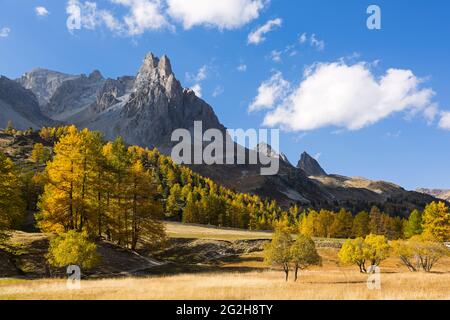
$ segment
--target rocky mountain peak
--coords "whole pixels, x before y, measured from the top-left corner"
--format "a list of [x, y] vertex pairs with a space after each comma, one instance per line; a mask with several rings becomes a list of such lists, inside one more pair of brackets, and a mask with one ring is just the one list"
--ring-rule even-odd
[[166, 55], [163, 55], [158, 64], [158, 68], [162, 74], [162, 75], [167, 76], [171, 76], [169, 75], [173, 74], [171, 63], [169, 59]]
[[289, 161], [286, 155], [282, 153], [278, 153], [273, 149], [271, 145], [270, 145], [265, 142], [261, 142], [256, 146], [254, 150], [265, 155], [269, 157], [276, 158], [278, 158], [286, 162], [287, 163], [289, 163]]
[[26, 73], [16, 80], [19, 83], [25, 88], [33, 91], [37, 98], [41, 106], [47, 104], [52, 96], [61, 85], [65, 81], [76, 78], [77, 76], [62, 73], [42, 68], [36, 68], [31, 71]]
[[103, 76], [99, 70], [95, 70], [88, 76], [89, 80], [94, 81], [100, 81], [104, 79]]
[[297, 167], [301, 169], [305, 172], [307, 176], [324, 176], [328, 174], [325, 171], [320, 165], [316, 159], [315, 159], [306, 152], [303, 152], [300, 160], [298, 163]]

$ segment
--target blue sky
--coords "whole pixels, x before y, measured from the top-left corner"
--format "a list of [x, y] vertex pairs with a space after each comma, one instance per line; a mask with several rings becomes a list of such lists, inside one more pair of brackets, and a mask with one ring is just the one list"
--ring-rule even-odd
[[[421, 187], [450, 188], [450, 113], [450, 44], [450, 26], [447, 16], [450, 11], [450, 2], [441, 0], [426, 1], [334, 0], [297, 1], [279, 0], [228, 0], [219, 5], [203, 0], [97, 0], [95, 14], [83, 1], [69, 0], [0, 0], [0, 73], [13, 79], [38, 66], [73, 74], [86, 73], [98, 68], [107, 78], [135, 74], [145, 54], [150, 51], [158, 55], [167, 54], [171, 59], [174, 71], [184, 86], [200, 86], [203, 98], [213, 106], [221, 121], [229, 128], [260, 128], [263, 124], [283, 128], [280, 148], [294, 164], [304, 150], [317, 157], [327, 172], [392, 181], [410, 189]], [[382, 11], [382, 30], [370, 30], [366, 27], [367, 7], [376, 3]], [[69, 30], [66, 24], [68, 18], [67, 7], [71, 4], [80, 6], [83, 18], [80, 30]], [[249, 36], [267, 23], [266, 32], [249, 44]], [[406, 93], [394, 94], [407, 83]], [[259, 101], [254, 112], [249, 112], [249, 107]], [[266, 94], [258, 100], [258, 92]]]

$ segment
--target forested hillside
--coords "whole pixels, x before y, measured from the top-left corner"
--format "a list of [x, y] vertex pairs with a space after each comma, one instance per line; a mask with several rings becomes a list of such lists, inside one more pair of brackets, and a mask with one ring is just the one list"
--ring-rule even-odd
[[18, 218], [25, 209], [34, 213], [40, 230], [54, 232], [85, 231], [92, 236], [102, 236], [126, 247], [135, 248], [139, 241], [157, 242], [164, 238], [160, 220], [165, 219], [175, 221], [257, 230], [270, 230], [278, 223], [285, 223], [293, 229], [312, 236], [342, 238], [364, 236], [370, 233], [382, 234], [393, 240], [402, 237], [408, 224], [407, 220], [385, 214], [375, 207], [368, 212], [353, 212], [343, 209], [337, 212], [318, 208], [301, 208], [296, 205], [285, 211], [274, 201], [256, 195], [239, 193], [223, 187], [183, 166], [176, 165], [170, 158], [156, 151], [134, 146], [127, 146], [120, 137], [112, 142], [104, 141], [100, 133], [85, 129], [80, 131], [74, 126], [45, 128], [38, 132], [19, 132], [9, 127], [3, 134], [2, 149], [16, 164], [2, 153], [4, 174], [14, 178], [1, 179], [9, 184], [10, 194], [2, 196], [3, 212], [9, 212], [4, 225], [17, 224]]

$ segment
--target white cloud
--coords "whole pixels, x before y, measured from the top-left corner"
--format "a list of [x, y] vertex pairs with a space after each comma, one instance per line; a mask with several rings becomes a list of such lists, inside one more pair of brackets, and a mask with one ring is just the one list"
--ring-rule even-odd
[[266, 40], [265, 35], [266, 34], [272, 31], [278, 27], [281, 27], [282, 23], [282, 19], [278, 18], [273, 20], [269, 20], [267, 23], [253, 31], [248, 35], [248, 44], [254, 44], [256, 45], [261, 43], [265, 41]]
[[202, 95], [202, 88], [200, 84], [196, 84], [190, 88], [195, 92], [196, 96], [200, 97], [201, 99]]
[[281, 62], [281, 57], [282, 53], [281, 51], [273, 50], [270, 55], [270, 58], [275, 62]]
[[428, 122], [430, 125], [434, 121], [439, 112], [439, 109], [437, 104], [434, 103], [432, 104], [426, 108], [425, 109], [423, 112], [425, 118]]
[[[281, 126], [284, 130], [297, 131], [307, 131], [329, 126], [333, 126], [350, 130], [358, 130], [375, 123], [395, 113], [402, 112], [416, 113], [421, 112], [427, 116], [430, 107], [434, 105], [431, 101], [435, 93], [431, 88], [419, 88], [423, 80], [416, 77], [411, 70], [390, 69], [382, 76], [378, 78], [373, 75], [368, 64], [364, 63], [349, 65], [341, 61], [341, 62], [317, 64], [305, 70], [304, 80], [293, 90], [282, 90], [283, 96], [278, 98], [279, 102], [276, 107], [265, 116], [264, 124], [270, 126]], [[281, 74], [277, 77], [282, 78]]]
[[319, 152], [315, 154], [313, 158], [317, 161], [319, 161], [322, 155], [322, 154], [323, 153]]
[[4, 27], [0, 29], [0, 38], [4, 38], [8, 37], [11, 31], [11, 29], [7, 27]]
[[240, 64], [237, 68], [237, 69], [239, 72], [243, 72], [247, 71], [247, 65], [245, 64]]
[[163, 6], [161, 0], [110, 0], [111, 2], [125, 6], [129, 9], [129, 13], [123, 18], [127, 31], [129, 35], [140, 35], [149, 30], [155, 30], [165, 28], [172, 28], [170, 24], [163, 13]]
[[321, 51], [324, 50], [325, 46], [325, 42], [322, 40], [317, 39], [315, 34], [313, 34], [310, 39], [310, 43], [312, 47], [316, 48], [316, 49]]
[[307, 33], [303, 33], [299, 38], [299, 42], [302, 44], [306, 43], [307, 41]]
[[315, 34], [312, 34], [309, 38], [307, 33], [302, 33], [299, 38], [299, 43], [302, 44], [309, 42], [310, 46], [320, 51], [324, 50], [325, 46], [325, 42], [323, 40], [319, 40]]
[[213, 97], [217, 97], [223, 94], [225, 90], [224, 89], [223, 87], [219, 85], [220, 86], [217, 86], [214, 90], [212, 94]]
[[195, 26], [203, 25], [215, 27], [222, 29], [235, 29], [243, 26], [258, 17], [260, 12], [268, 2], [267, 0], [205, 0], [167, 0], [168, 8], [168, 14], [174, 19], [182, 23], [185, 29], [189, 29]]
[[198, 73], [194, 74], [186, 73], [186, 79], [191, 82], [200, 82], [206, 79], [208, 75], [208, 67], [205, 65], [204, 65], [196, 72]]
[[286, 96], [289, 91], [290, 86], [289, 82], [283, 79], [281, 72], [274, 73], [270, 79], [262, 83], [258, 89], [258, 94], [249, 107], [248, 111], [251, 112], [257, 111], [265, 109], [270, 109], [274, 107], [276, 103], [277, 103]]
[[450, 130], [450, 112], [446, 111], [441, 113], [441, 118], [439, 124], [439, 126], [441, 129]]
[[46, 8], [42, 6], [39, 6], [35, 8], [35, 12], [37, 16], [42, 17], [48, 16], [50, 13]]
[[126, 7], [128, 10], [127, 14], [120, 19], [116, 18], [112, 12], [107, 10], [97, 8], [97, 3], [88, 1], [82, 2], [78, 0], [69, 0], [66, 9], [66, 11], [69, 16], [67, 27], [71, 31], [84, 28], [92, 30], [99, 26], [103, 25], [116, 33], [131, 36], [141, 35], [148, 30], [156, 30], [164, 28], [173, 28], [166, 19], [162, 11], [162, 5], [161, 0], [109, 0], [110, 2]]

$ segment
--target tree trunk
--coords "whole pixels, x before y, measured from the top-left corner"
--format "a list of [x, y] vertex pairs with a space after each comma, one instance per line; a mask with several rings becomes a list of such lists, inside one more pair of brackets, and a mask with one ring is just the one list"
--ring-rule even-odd
[[295, 267], [294, 282], [296, 282], [298, 278], [298, 273], [299, 267], [297, 264]]
[[283, 268], [284, 266], [285, 278], [286, 282], [288, 281], [289, 271], [289, 266], [286, 264], [284, 264]]

